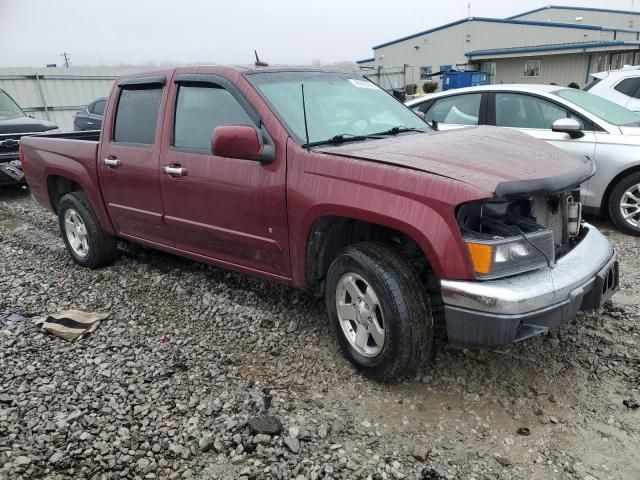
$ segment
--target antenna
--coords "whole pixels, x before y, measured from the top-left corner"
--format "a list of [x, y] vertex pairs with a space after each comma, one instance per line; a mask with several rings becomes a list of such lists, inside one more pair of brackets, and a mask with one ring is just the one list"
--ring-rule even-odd
[[308, 128], [308, 124], [306, 111], [306, 107], [304, 89], [304, 84], [301, 84], [302, 101], [303, 111], [304, 122], [306, 139], [306, 145], [308, 150], [310, 150], [310, 146]]
[[260, 60], [258, 55], [257, 50], [254, 50], [255, 58], [256, 59], [255, 64], [256, 67], [267, 67], [269, 66], [268, 63], [264, 62]]
[[471, 1], [469, 1], [467, 6], [468, 10], [468, 18], [472, 17], [471, 16]]

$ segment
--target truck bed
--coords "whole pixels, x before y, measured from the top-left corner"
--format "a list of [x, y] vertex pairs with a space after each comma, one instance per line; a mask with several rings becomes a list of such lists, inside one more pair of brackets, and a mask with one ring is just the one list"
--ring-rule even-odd
[[97, 159], [100, 131], [86, 131], [82, 132], [60, 133], [22, 137], [21, 146], [24, 156], [24, 163], [23, 168], [33, 195], [39, 203], [55, 211], [56, 205], [52, 205], [49, 193], [48, 183], [57, 176], [67, 178], [85, 187], [85, 191], [89, 196], [99, 195], [97, 187], [98, 183], [96, 159]]

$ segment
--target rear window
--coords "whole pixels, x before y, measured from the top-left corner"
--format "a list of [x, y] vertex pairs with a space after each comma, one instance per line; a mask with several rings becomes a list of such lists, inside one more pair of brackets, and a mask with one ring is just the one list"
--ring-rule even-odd
[[121, 143], [129, 143], [147, 145], [154, 144], [157, 121], [162, 89], [158, 88], [130, 89], [128, 88], [121, 91], [116, 114], [113, 141]]
[[637, 90], [640, 85], [640, 78], [628, 78], [623, 80], [614, 86], [615, 90], [629, 97], [638, 98]]

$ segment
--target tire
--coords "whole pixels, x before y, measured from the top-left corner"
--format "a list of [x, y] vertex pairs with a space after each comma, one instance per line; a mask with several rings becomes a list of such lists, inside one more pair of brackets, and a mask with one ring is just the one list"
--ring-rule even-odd
[[[611, 192], [608, 205], [610, 217], [617, 228], [622, 231], [631, 235], [640, 236], [640, 172], [636, 172], [620, 180], [615, 186]], [[624, 219], [622, 208], [628, 213], [632, 213], [637, 210], [637, 213], [628, 219]], [[627, 205], [638, 205], [638, 208], [632, 207], [622, 207], [622, 204]], [[639, 199], [637, 202], [628, 196], [630, 195]], [[630, 223], [630, 219], [635, 225]]]
[[331, 326], [342, 352], [356, 368], [375, 381], [384, 382], [396, 380], [415, 371], [430, 354], [433, 347], [433, 321], [427, 293], [417, 275], [395, 251], [383, 244], [373, 243], [360, 243], [347, 248], [333, 261], [328, 270], [325, 294], [325, 301]]
[[59, 226], [67, 249], [74, 261], [80, 265], [92, 269], [103, 267], [112, 264], [119, 256], [116, 238], [103, 231], [92, 208], [83, 192], [73, 192], [63, 196], [59, 202], [58, 211]]

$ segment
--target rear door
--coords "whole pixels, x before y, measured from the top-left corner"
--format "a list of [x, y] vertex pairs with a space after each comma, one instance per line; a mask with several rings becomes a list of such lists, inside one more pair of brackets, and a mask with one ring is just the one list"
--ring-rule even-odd
[[[194, 73], [177, 74], [170, 91], [171, 100], [167, 109], [165, 133], [163, 137], [161, 169], [173, 168], [160, 176], [165, 212], [165, 222], [173, 234], [177, 248], [227, 266], [238, 267], [255, 272], [265, 272], [285, 278], [290, 276], [287, 217], [285, 190], [286, 172], [286, 152], [284, 147], [275, 149], [275, 160], [267, 165], [257, 161], [215, 156], [211, 154], [211, 140], [213, 131], [217, 126], [234, 125], [249, 125], [256, 129], [264, 142], [273, 144], [256, 111], [234, 84], [221, 75]], [[178, 175], [169, 172], [181, 171]]]
[[411, 107], [415, 110], [424, 112], [426, 121], [431, 124], [436, 121], [439, 130], [445, 130], [462, 128], [484, 124], [482, 103], [483, 97], [483, 92], [476, 92], [446, 96], [426, 103], [424, 107], [418, 106]]
[[111, 122], [104, 127], [98, 164], [100, 183], [107, 208], [118, 233], [125, 237], [166, 245], [172, 245], [171, 237], [163, 221], [163, 208], [159, 178], [159, 140], [156, 136], [162, 122], [159, 113], [165, 101], [164, 88], [165, 76], [124, 79], [116, 86], [111, 101], [110, 110], [115, 113], [109, 116]]

